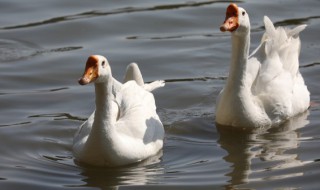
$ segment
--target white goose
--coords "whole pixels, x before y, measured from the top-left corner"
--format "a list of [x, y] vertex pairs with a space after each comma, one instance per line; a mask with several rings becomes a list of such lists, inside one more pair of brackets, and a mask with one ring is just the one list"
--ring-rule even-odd
[[77, 162], [98, 166], [107, 166], [111, 167], [125, 165], [141, 161], [158, 153], [163, 146], [164, 130], [163, 126], [156, 112], [156, 106], [153, 94], [148, 91], [164, 86], [164, 81], [158, 81], [145, 85], [138, 66], [134, 63], [129, 65], [125, 76], [125, 83], [123, 84], [115, 80], [112, 76], [110, 65], [105, 57], [98, 55], [93, 55], [88, 58], [83, 76], [79, 79], [79, 83], [83, 85], [94, 82], [95, 86], [96, 104], [96, 110], [79, 128], [75, 135], [73, 145], [73, 154]]
[[299, 66], [300, 40], [298, 35], [307, 25], [301, 25], [291, 30], [280, 27], [275, 28], [273, 24], [268, 17], [264, 16], [264, 20], [266, 31], [259, 46], [249, 57], [250, 35], [250, 23], [248, 14], [244, 9], [234, 4], [230, 4], [227, 9], [225, 22], [220, 28], [221, 32], [230, 31], [232, 35], [232, 51], [231, 64], [228, 78], [225, 87], [220, 93], [217, 100], [216, 115], [216, 121], [218, 124], [238, 127], [263, 127], [279, 125], [289, 118], [294, 116], [307, 110], [310, 103], [310, 94], [299, 71]]

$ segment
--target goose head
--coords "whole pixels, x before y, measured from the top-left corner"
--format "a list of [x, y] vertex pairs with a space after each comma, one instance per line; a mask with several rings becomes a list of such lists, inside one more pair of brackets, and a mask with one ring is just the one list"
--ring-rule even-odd
[[105, 57], [100, 55], [91, 55], [87, 60], [84, 73], [82, 77], [78, 81], [80, 85], [84, 85], [88, 84], [92, 82], [99, 83], [107, 82], [109, 77], [111, 74], [111, 69], [109, 63]]
[[220, 27], [220, 31], [224, 32], [228, 31], [232, 33], [232, 34], [239, 35], [239, 36], [247, 34], [250, 30], [250, 22], [248, 14], [243, 8], [239, 7], [235, 4], [232, 3], [227, 7], [225, 20], [223, 24]]

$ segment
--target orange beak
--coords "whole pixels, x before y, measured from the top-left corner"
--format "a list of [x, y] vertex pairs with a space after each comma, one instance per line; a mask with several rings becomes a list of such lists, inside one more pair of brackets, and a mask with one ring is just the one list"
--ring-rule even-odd
[[234, 31], [239, 27], [238, 18], [239, 13], [237, 5], [232, 3], [227, 7], [226, 16], [224, 23], [220, 26], [220, 31], [224, 32], [227, 31], [233, 32]]
[[83, 75], [78, 81], [80, 85], [85, 85], [90, 83], [94, 81], [98, 78], [98, 58], [94, 56], [90, 56], [87, 61], [86, 64], [85, 70]]

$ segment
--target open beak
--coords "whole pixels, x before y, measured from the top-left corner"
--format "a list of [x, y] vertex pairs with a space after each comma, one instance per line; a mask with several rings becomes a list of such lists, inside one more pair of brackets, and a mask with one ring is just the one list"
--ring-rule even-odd
[[239, 27], [238, 18], [239, 13], [237, 5], [232, 3], [227, 7], [226, 16], [224, 23], [220, 26], [220, 31], [224, 32], [228, 31], [232, 32], [236, 30]]
[[85, 70], [83, 75], [78, 81], [80, 85], [85, 85], [95, 81], [98, 77], [98, 58], [97, 58], [94, 56], [90, 56], [87, 61], [86, 64]]

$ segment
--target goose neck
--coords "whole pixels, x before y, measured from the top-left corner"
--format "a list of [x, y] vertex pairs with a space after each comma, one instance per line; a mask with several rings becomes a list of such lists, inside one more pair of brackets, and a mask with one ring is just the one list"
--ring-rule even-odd
[[111, 126], [108, 128], [111, 128], [112, 124], [112, 101], [113, 97], [112, 92], [112, 80], [111, 76], [107, 81], [108, 82], [100, 83], [95, 83], [95, 101], [96, 107], [94, 121], [93, 126], [99, 128], [100, 125], [103, 129], [105, 126]]
[[239, 87], [243, 87], [245, 84], [246, 70], [250, 44], [250, 33], [248, 32], [247, 34], [242, 36], [236, 35], [232, 35], [232, 53], [230, 71], [228, 79], [228, 83], [230, 87], [234, 88]]

